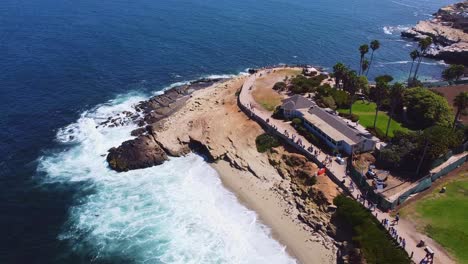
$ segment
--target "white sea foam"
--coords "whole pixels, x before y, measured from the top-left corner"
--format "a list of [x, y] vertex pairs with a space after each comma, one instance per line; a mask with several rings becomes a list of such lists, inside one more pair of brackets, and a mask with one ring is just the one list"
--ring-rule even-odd
[[[438, 61], [432, 62], [422, 61], [421, 64], [426, 65], [436, 65], [447, 66], [447, 64], [442, 60]], [[399, 61], [389, 62], [385, 62], [379, 63], [382, 65], [400, 64], [409, 64], [413, 62], [409, 60], [405, 60], [407, 61]]]
[[77, 122], [59, 131], [57, 135], [57, 141], [68, 144], [66, 150], [41, 157], [39, 161], [39, 170], [45, 173], [44, 184], [52, 182], [59, 183], [82, 182], [87, 186], [77, 198], [69, 213], [69, 218], [59, 239], [70, 242], [71, 247], [76, 253], [91, 256], [96, 260], [112, 261], [119, 258], [139, 263], [295, 263], [280, 244], [271, 238], [269, 229], [258, 222], [256, 214], [239, 203], [233, 194], [224, 188], [215, 171], [199, 157], [195, 155], [179, 158], [174, 158], [160, 166], [123, 173], [117, 173], [108, 169], [104, 155], [110, 147], [117, 146], [123, 141], [131, 138], [130, 131], [136, 127], [131, 125], [114, 128], [97, 127], [98, 122], [124, 110], [131, 110], [130, 106], [143, 99], [137, 95], [126, 98], [122, 97], [83, 113]]
[[401, 32], [409, 29], [410, 28], [409, 26], [399, 25], [397, 26], [384, 26], [383, 29], [384, 33], [388, 35], [392, 35], [394, 33], [401, 33]]

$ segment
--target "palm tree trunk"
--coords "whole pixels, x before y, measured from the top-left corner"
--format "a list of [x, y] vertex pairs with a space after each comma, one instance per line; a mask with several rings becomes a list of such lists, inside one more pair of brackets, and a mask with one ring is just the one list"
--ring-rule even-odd
[[352, 114], [352, 108], [354, 101], [354, 95], [352, 95], [351, 98], [350, 102], [350, 106], [349, 113], [351, 117]]
[[459, 107], [457, 110], [453, 124], [453, 129], [454, 129], [458, 120], [460, 113], [461, 115], [461, 110]]
[[389, 130], [393, 114], [394, 114], [394, 107], [393, 105], [389, 116], [389, 118], [387, 124], [386, 132], [385, 136], [388, 137]]
[[370, 61], [366, 72], [365, 74], [367, 78], [371, 65], [372, 65], [373, 57], [374, 50], [372, 50]]
[[410, 81], [411, 75], [414, 64], [414, 60], [413, 59], [411, 66], [408, 78], [408, 84]]
[[417, 76], [419, 69], [422, 59], [422, 55], [421, 55], [418, 60], [418, 62], [414, 73], [413, 80], [416, 80], [417, 78]]
[[359, 70], [359, 74], [357, 75], [361, 75], [362, 68], [363, 56], [361, 56], [360, 61]]
[[379, 106], [377, 103], [376, 108], [374, 120], [374, 125], [373, 123], [374, 130], [376, 127], [376, 123], [378, 115], [378, 112]]

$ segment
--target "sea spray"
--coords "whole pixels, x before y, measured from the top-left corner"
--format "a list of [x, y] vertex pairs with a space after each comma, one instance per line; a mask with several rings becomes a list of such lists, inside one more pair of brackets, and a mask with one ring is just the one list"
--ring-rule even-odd
[[134, 95], [127, 98], [122, 97], [83, 113], [77, 122], [59, 130], [56, 139], [63, 145], [63, 150], [40, 157], [38, 170], [44, 173], [43, 184], [79, 182], [86, 186], [76, 197], [59, 239], [68, 242], [74, 254], [90, 256], [97, 262], [120, 262], [117, 260], [138, 263], [296, 263], [278, 242], [271, 238], [269, 229], [257, 221], [256, 214], [239, 203], [234, 195], [224, 188], [216, 172], [200, 157], [193, 154], [179, 158], [174, 158], [160, 166], [120, 173], [114, 172], [108, 168], [105, 158], [108, 149], [131, 138], [130, 133], [136, 126], [131, 124], [113, 128], [98, 126], [99, 122], [124, 111], [133, 111], [131, 106], [144, 98]]

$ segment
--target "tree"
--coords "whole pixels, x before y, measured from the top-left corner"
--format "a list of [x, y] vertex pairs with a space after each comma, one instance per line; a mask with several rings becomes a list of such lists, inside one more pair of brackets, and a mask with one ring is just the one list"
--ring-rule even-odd
[[343, 86], [344, 90], [348, 92], [350, 96], [350, 111], [349, 113], [351, 116], [352, 112], [352, 106], [354, 102], [355, 98], [355, 94], [357, 93], [358, 89], [358, 84], [359, 80], [358, 76], [354, 70], [351, 70], [346, 72], [346, 73], [343, 77]]
[[389, 118], [387, 124], [386, 132], [385, 136], [388, 137], [389, 128], [390, 128], [391, 121], [395, 113], [397, 106], [401, 104], [403, 100], [404, 84], [400, 83], [397, 82], [391, 86], [390, 93], [391, 108]]
[[418, 45], [420, 50], [418, 62], [414, 73], [413, 80], [417, 80], [417, 78], [419, 70], [420, 65], [423, 57], [426, 53], [427, 49], [429, 48], [432, 43], [432, 39], [431, 37], [427, 37], [425, 38], [420, 40]]
[[415, 87], [413, 88], [406, 89], [404, 96], [404, 100], [407, 110], [408, 117], [419, 127], [423, 129], [435, 125], [451, 127], [454, 118], [450, 107], [446, 99], [430, 90], [422, 87]]
[[369, 66], [367, 67], [366, 76], [368, 76], [369, 71], [373, 61], [374, 53], [376, 50], [380, 48], [380, 42], [377, 40], [372, 40], [370, 44], [370, 48], [372, 49], [370, 63], [369, 61]]
[[362, 67], [362, 73], [366, 72], [366, 70], [368, 70], [370, 63], [367, 59], [364, 59], [362, 62], [361, 69]]
[[459, 79], [464, 73], [464, 66], [462, 65], [450, 65], [449, 67], [443, 70], [442, 74], [442, 78], [448, 81], [459, 80]]
[[334, 74], [336, 87], [339, 87], [339, 83], [343, 80], [343, 77], [345, 73], [347, 70], [347, 68], [343, 63], [339, 62], [333, 66], [333, 72]]
[[359, 74], [360, 75], [361, 75], [362, 63], [364, 59], [365, 54], [367, 54], [369, 50], [369, 46], [366, 44], [364, 44], [359, 47], [360, 57]]
[[376, 104], [376, 107], [374, 121], [373, 127], [376, 128], [376, 124], [378, 116], [378, 112], [383, 98], [387, 97], [389, 87], [388, 84], [389, 82], [393, 81], [393, 77], [389, 75], [382, 75], [375, 78], [376, 85], [374, 89], [373, 97]]
[[453, 102], [455, 107], [457, 107], [457, 111], [455, 117], [454, 124], [453, 122], [453, 126], [454, 128], [461, 114], [467, 109], [468, 105], [468, 92], [461, 92], [455, 97]]
[[419, 57], [419, 53], [418, 50], [413, 50], [410, 54], [410, 56], [412, 60], [411, 66], [408, 78], [408, 83], [412, 82], [411, 81], [411, 75], [413, 68], [415, 60]]

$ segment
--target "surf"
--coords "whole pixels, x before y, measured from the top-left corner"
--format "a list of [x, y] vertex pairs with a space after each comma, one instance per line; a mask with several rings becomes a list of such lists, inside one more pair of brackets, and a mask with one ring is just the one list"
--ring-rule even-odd
[[194, 154], [172, 159], [160, 166], [120, 173], [115, 172], [109, 169], [105, 160], [108, 149], [132, 138], [129, 133], [137, 126], [131, 123], [116, 127], [99, 126], [100, 122], [123, 111], [135, 111], [131, 107], [146, 97], [140, 94], [121, 95], [115, 99], [84, 112], [76, 122], [61, 129], [57, 132], [56, 140], [62, 148], [58, 151], [46, 154], [39, 159], [38, 170], [45, 176], [41, 179], [42, 185], [73, 182], [83, 183], [83, 188], [76, 196], [74, 204], [69, 208], [69, 216], [58, 238], [68, 244], [71, 251], [79, 255], [90, 255], [95, 262], [115, 262], [120, 259], [135, 263], [295, 263], [294, 259], [287, 254], [284, 247], [271, 237], [271, 231], [257, 220], [257, 214], [239, 203], [234, 194], [224, 188], [216, 172], [200, 157]]

